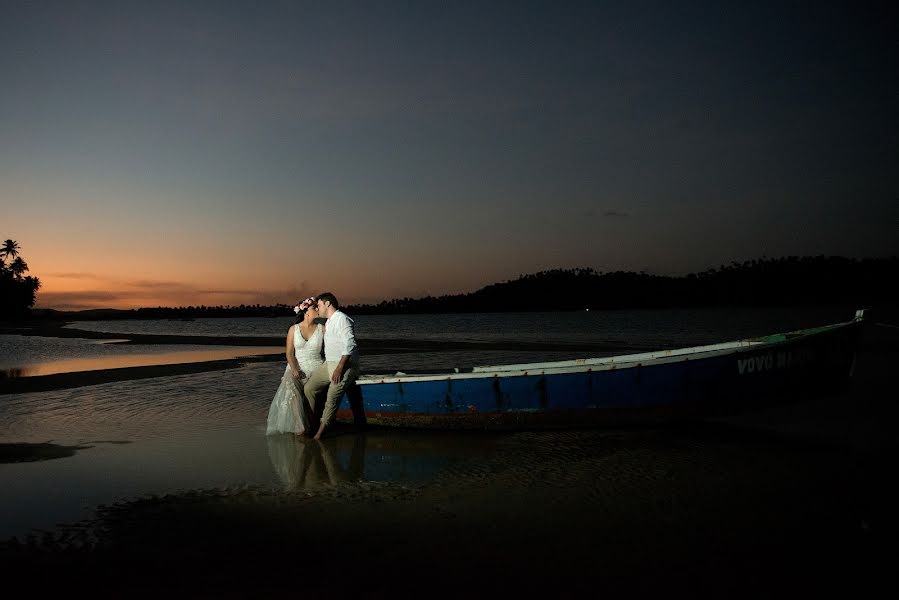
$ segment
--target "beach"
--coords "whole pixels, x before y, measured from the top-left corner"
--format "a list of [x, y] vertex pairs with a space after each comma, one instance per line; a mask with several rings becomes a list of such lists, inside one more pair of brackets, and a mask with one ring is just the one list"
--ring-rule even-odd
[[[895, 591], [896, 494], [891, 483], [896, 450], [892, 368], [899, 353], [899, 338], [894, 329], [867, 327], [850, 388], [828, 396], [740, 415], [666, 427], [495, 432], [406, 432], [348, 429], [319, 443], [280, 439], [267, 442], [274, 476], [233, 485], [206, 484], [124, 499], [97, 507], [86, 520], [65, 522], [4, 541], [0, 555], [10, 585], [27, 585], [35, 592], [97, 597], [144, 596], [244, 597], [269, 592], [377, 597], [483, 597], [547, 593], [563, 597], [609, 593], [637, 597], [676, 593], [707, 597], [786, 597], [837, 593], [866, 598], [882, 585], [885, 597]], [[9, 420], [23, 435], [18, 444], [3, 444], [3, 467], [66, 463], [102, 450], [108, 457], [170, 443], [155, 455], [147, 449], [133, 456], [151, 470], [154, 456], [163, 456], [159, 473], [170, 473], [178, 421], [195, 421], [183, 434], [190, 452], [209, 444], [209, 433], [195, 439], [187, 434], [207, 426], [234, 442], [233, 462], [265, 441], [242, 426], [263, 407], [270, 391], [261, 385], [280, 365], [262, 362], [226, 370], [97, 385], [89, 401], [113, 416], [83, 425], [83, 435], [43, 442], [27, 433], [27, 420]], [[190, 409], [173, 402], [153, 408], [161, 414], [175, 413], [163, 431], [149, 432], [144, 416], [127, 423], [114, 403], [126, 393], [154, 393], [164, 398], [198, 380]], [[84, 394], [69, 388], [7, 396], [14, 406], [30, 406], [37, 397], [54, 405], [44, 415], [75, 411]], [[245, 389], [263, 388], [244, 413], [228, 406], [215, 416], [211, 408], [224, 403], [209, 381], [232, 387], [249, 378]], [[103, 435], [120, 431], [124, 445], [104, 444]], [[264, 468], [248, 462], [247, 474]]]

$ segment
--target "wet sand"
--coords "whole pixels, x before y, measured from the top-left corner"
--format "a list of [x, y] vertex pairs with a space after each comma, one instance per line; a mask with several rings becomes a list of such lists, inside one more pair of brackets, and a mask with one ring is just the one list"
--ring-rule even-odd
[[73, 456], [77, 451], [87, 449], [91, 446], [68, 446], [50, 443], [0, 443], [0, 464], [51, 460]]
[[664, 428], [522, 432], [492, 436], [482, 456], [450, 465], [433, 481], [417, 483], [340, 480], [293, 492], [258, 487], [191, 491], [100, 508], [98, 518], [0, 545], [0, 562], [6, 569], [8, 590], [26, 584], [31, 593], [64, 593], [68, 597], [174, 596], [245, 597], [274, 592], [384, 598], [528, 595], [644, 597], [676, 594], [720, 598], [777, 598], [818, 596], [891, 597], [899, 590], [895, 569], [898, 495], [893, 487], [897, 451], [894, 367], [899, 354], [897, 338], [884, 334], [868, 339], [859, 356], [855, 380], [843, 394], [735, 417]]
[[525, 433], [510, 435], [488, 461], [457, 468], [427, 485], [344, 481], [321, 490], [290, 494], [264, 489], [211, 490], [143, 500], [103, 509], [98, 521], [49, 533], [43, 538], [5, 545], [0, 556], [14, 578], [32, 582], [53, 573], [41, 588], [65, 590], [67, 596], [182, 595], [232, 597], [271, 592], [374, 597], [478, 597], [530, 593], [646, 596], [681, 592], [703, 597], [806, 597], [826, 592], [864, 597], [893, 574], [895, 521], [889, 521], [896, 495], [880, 496], [886, 489], [865, 489], [891, 471], [883, 462], [859, 471], [860, 461], [835, 449], [717, 427], [687, 431]]

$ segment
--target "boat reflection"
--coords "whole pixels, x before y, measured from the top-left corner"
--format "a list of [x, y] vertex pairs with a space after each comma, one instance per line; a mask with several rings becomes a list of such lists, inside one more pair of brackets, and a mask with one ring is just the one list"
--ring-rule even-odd
[[269, 455], [275, 472], [286, 490], [310, 489], [320, 486], [336, 485], [342, 481], [425, 481], [431, 479], [450, 463], [480, 456], [493, 445], [493, 438], [483, 436], [476, 442], [468, 436], [427, 436], [420, 433], [402, 434], [395, 432], [368, 432], [341, 435], [319, 441], [286, 434], [266, 436]]

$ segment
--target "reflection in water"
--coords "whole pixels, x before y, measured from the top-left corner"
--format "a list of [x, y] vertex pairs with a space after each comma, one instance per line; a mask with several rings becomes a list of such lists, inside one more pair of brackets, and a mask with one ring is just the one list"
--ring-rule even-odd
[[[288, 433], [266, 436], [270, 458], [277, 475], [287, 490], [308, 489], [323, 485], [336, 485], [340, 480], [347, 481], [363, 479], [363, 471], [361, 463], [364, 459], [364, 440], [352, 446], [358, 450], [356, 460], [351, 460], [349, 469], [342, 468], [335, 456], [333, 439], [323, 442], [305, 438]], [[362, 439], [364, 436], [353, 436]]]
[[374, 481], [425, 480], [431, 478], [451, 460], [448, 454], [455, 454], [450, 447], [435, 448], [430, 444], [422, 444], [420, 440], [390, 433], [384, 434], [365, 433], [332, 437], [321, 442], [289, 434], [266, 435], [269, 455], [274, 469], [286, 490], [308, 489], [323, 485], [335, 485], [342, 481]]
[[57, 360], [33, 364], [22, 367], [4, 369], [0, 370], [0, 379], [37, 376], [54, 374], [134, 367], [189, 363], [229, 359], [258, 355], [283, 353], [283, 347], [218, 347], [213, 349], [193, 350], [146, 354], [136, 354]]

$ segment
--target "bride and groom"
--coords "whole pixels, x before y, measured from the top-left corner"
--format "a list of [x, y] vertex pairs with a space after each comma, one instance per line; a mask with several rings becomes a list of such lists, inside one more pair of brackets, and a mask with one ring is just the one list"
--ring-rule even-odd
[[286, 337], [286, 355], [288, 364], [269, 410], [266, 435], [277, 433], [294, 433], [298, 435], [309, 435], [315, 429], [314, 439], [320, 439], [332, 422], [344, 392], [348, 393], [357, 423], [364, 422], [360, 393], [354, 382], [358, 376], [358, 350], [356, 346], [352, 319], [340, 310], [337, 298], [330, 291], [314, 297], [308, 298], [293, 308], [297, 316]]

